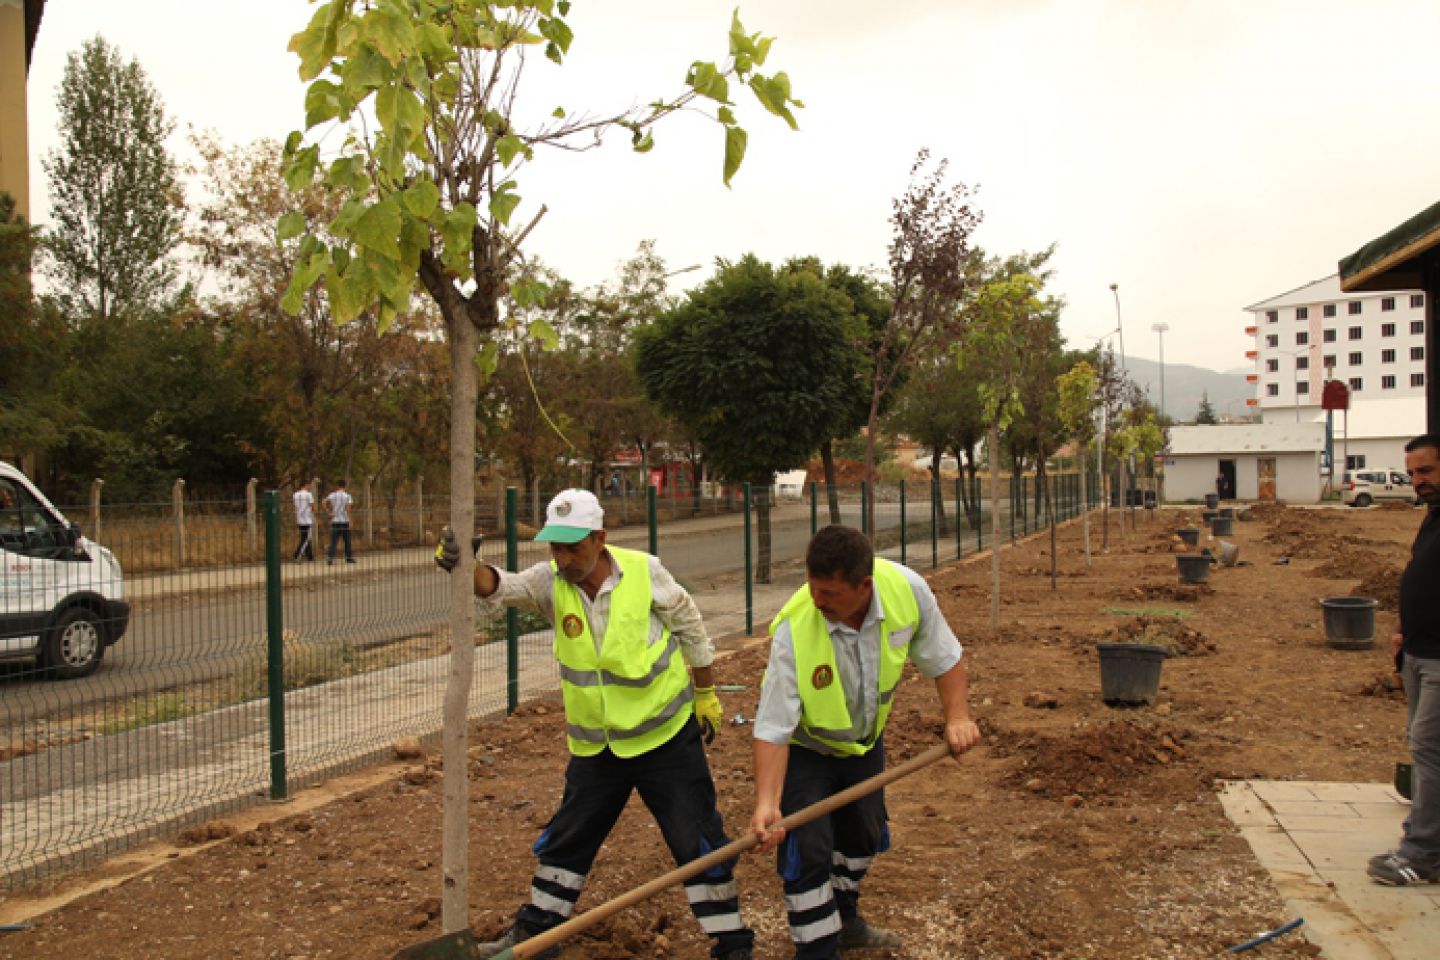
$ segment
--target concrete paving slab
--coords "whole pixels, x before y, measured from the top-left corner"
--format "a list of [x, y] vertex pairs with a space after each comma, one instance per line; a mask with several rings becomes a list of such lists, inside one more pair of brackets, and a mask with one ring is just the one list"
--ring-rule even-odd
[[1256, 780], [1225, 782], [1219, 795], [1223, 806], [1271, 877], [1291, 913], [1306, 920], [1300, 931], [1330, 960], [1424, 960], [1435, 957], [1440, 936], [1440, 885], [1398, 888], [1377, 885], [1364, 874], [1368, 857], [1394, 847], [1409, 806], [1390, 785], [1369, 783], [1309, 783]]

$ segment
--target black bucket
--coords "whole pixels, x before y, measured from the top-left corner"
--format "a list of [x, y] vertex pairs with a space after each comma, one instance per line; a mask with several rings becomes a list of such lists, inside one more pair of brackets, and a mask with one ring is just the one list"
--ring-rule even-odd
[[1213, 509], [1201, 510], [1202, 522], [1208, 524], [1218, 516], [1218, 510]]
[[1210, 493], [1205, 495], [1205, 506], [1210, 510], [1218, 509], [1219, 505], [1219, 498], [1218, 494]]
[[1375, 599], [1345, 596], [1325, 598], [1321, 600], [1327, 643], [1330, 647], [1340, 649], [1367, 649], [1373, 646], [1375, 627], [1375, 614], [1378, 603]]
[[1233, 507], [1218, 507], [1218, 513], [1220, 517], [1233, 519], [1236, 515], [1236, 509]]
[[1208, 580], [1211, 564], [1211, 558], [1203, 554], [1177, 554], [1176, 559], [1178, 572], [1181, 583], [1192, 584], [1204, 583]]
[[1214, 518], [1210, 522], [1211, 532], [1214, 537], [1233, 535], [1234, 518], [1221, 515]]
[[1183, 543], [1187, 546], [1197, 546], [1200, 532], [1198, 528], [1187, 527], [1177, 529], [1176, 532]]
[[1107, 705], [1132, 705], [1153, 703], [1158, 694], [1162, 667], [1166, 654], [1166, 648], [1154, 645], [1131, 643], [1099, 643], [1102, 698]]

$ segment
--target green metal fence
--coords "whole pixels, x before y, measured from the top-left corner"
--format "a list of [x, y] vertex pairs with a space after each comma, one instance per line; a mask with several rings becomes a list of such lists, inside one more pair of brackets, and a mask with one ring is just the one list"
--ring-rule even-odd
[[[164, 504], [106, 508], [99, 539], [126, 564], [125, 594], [132, 607], [128, 629], [90, 676], [65, 680], [49, 678], [30, 660], [0, 661], [0, 886], [16, 888], [142, 842], [258, 803], [280, 801], [301, 787], [385, 756], [398, 738], [438, 734], [448, 670], [448, 585], [430, 558], [449, 500], [434, 493], [356, 517], [353, 564], [338, 547], [331, 563], [323, 524], [315, 561], [291, 560], [298, 538], [284, 498], [262, 493], [249, 503], [188, 504], [182, 529]], [[713, 637], [752, 634], [803, 581], [803, 550], [814, 528], [832, 520], [831, 490], [813, 483], [779, 497], [742, 488], [605, 496], [609, 542], [655, 551], [697, 600]], [[832, 499], [838, 521], [867, 529], [864, 507], [873, 503], [876, 552], [922, 570], [990, 545], [989, 486], [947, 481], [837, 488]], [[512, 611], [494, 616], [480, 606], [470, 715], [494, 715], [559, 689], [547, 623]], [[548, 549], [532, 541], [536, 506], [550, 499], [511, 490], [477, 504], [477, 524], [486, 534], [479, 559], [502, 568], [519, 569], [548, 559]], [[1035, 506], [1033, 477], [1002, 486], [1002, 530], [1019, 538], [1048, 524], [1047, 505]], [[1078, 476], [1052, 477], [1050, 505], [1060, 521], [1080, 512]], [[85, 527], [89, 508], [64, 510]]]

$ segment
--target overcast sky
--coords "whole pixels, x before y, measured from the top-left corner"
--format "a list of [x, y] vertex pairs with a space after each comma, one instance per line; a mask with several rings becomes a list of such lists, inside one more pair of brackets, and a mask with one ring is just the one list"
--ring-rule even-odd
[[[708, 275], [715, 260], [753, 252], [773, 262], [804, 254], [861, 268], [885, 263], [891, 199], [904, 190], [917, 149], [949, 159], [952, 177], [978, 188], [981, 246], [998, 254], [1059, 244], [1051, 290], [1067, 301], [1062, 328], [1072, 344], [1087, 345], [1116, 327], [1116, 282], [1127, 354], [1158, 358], [1157, 322], [1169, 323], [1164, 359], [1222, 370], [1246, 365], [1245, 306], [1333, 273], [1339, 258], [1440, 199], [1440, 139], [1432, 43], [1440, 33], [1440, 5], [1430, 0], [855, 0], [754, 0], [739, 5], [746, 28], [778, 37], [766, 69], [784, 69], [805, 106], [796, 133], [742, 99], [750, 151], [730, 190], [720, 185], [721, 133], [695, 116], [661, 126], [653, 153], [635, 156], [622, 136], [593, 153], [549, 156], [525, 171], [519, 187], [529, 209], [550, 208], [528, 247], [567, 277], [587, 286], [608, 280], [641, 240], [653, 238], [670, 267], [705, 266], [673, 279], [690, 286]], [[38, 159], [58, 144], [54, 101], [67, 54], [98, 33], [141, 63], [180, 129], [173, 148], [183, 154], [185, 128], [212, 129], [232, 144], [285, 135], [303, 121], [303, 90], [285, 45], [314, 9], [302, 0], [49, 0], [29, 71], [33, 212], [38, 223], [47, 217], [46, 187]], [[565, 69], [538, 68], [531, 77], [544, 107], [600, 113], [675, 93], [692, 59], [722, 59], [733, 0], [575, 0], [570, 21], [577, 37]]]

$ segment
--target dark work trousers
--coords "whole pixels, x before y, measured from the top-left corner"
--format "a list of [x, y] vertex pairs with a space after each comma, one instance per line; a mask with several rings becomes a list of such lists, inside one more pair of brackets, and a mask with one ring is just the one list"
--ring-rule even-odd
[[[857, 915], [859, 886], [875, 856], [890, 847], [883, 791], [877, 791], [789, 832], [777, 851], [777, 869], [783, 881], [788, 920], [797, 960], [836, 960], [840, 957], [839, 934], [842, 920]], [[788, 815], [884, 771], [884, 751], [883, 740], [863, 756], [833, 758], [791, 743], [781, 803], [782, 814]]]
[[293, 560], [299, 560], [302, 555], [308, 560], [314, 561], [314, 550], [311, 536], [312, 526], [304, 524], [298, 525], [299, 541], [293, 556]]
[[[668, 742], [644, 754], [623, 760], [607, 749], [591, 757], [570, 756], [561, 805], [532, 848], [540, 860], [533, 876], [530, 901], [516, 913], [517, 924], [528, 937], [570, 919], [593, 861], [635, 789], [653, 815], [678, 866], [728, 844], [698, 724], [692, 720]], [[684, 883], [691, 910], [707, 934], [714, 938], [713, 956], [752, 947], [754, 935], [741, 921], [733, 867], [732, 859]]]
[[345, 559], [349, 561], [353, 560], [351, 533], [349, 522], [334, 522], [331, 527], [331, 537], [327, 557], [333, 560], [336, 554], [336, 546], [343, 537]]

